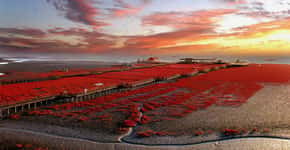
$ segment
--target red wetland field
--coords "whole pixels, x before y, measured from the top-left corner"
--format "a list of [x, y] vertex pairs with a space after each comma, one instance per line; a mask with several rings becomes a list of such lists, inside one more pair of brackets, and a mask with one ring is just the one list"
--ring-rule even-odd
[[[251, 64], [239, 67], [227, 67], [223, 64], [208, 65], [196, 64], [165, 64], [165, 65], [135, 68], [87, 75], [57, 78], [57, 79], [0, 85], [0, 106], [4, 107], [42, 98], [80, 95], [110, 87], [123, 88], [126, 89], [82, 100], [69, 102], [54, 102], [21, 112], [9, 114], [7, 118], [2, 121], [4, 126], [19, 129], [64, 136], [72, 136], [71, 130], [66, 130], [62, 133], [52, 127], [80, 130], [82, 135], [74, 135], [74, 137], [87, 139], [100, 142], [118, 142], [146, 144], [178, 144], [195, 143], [218, 139], [247, 136], [266, 136], [276, 132], [276, 128], [283, 129], [286, 121], [271, 126], [271, 121], [258, 119], [268, 116], [262, 111], [274, 111], [271, 105], [279, 107], [285, 107], [274, 103], [274, 99], [268, 103], [267, 99], [263, 100], [263, 96], [268, 97], [272, 88], [278, 87], [282, 89], [289, 88], [290, 72], [290, 65], [266, 64]], [[151, 80], [152, 84], [134, 87], [135, 83]], [[37, 125], [51, 127], [44, 131], [37, 127]], [[101, 135], [94, 137], [84, 131], [89, 131]], [[281, 115], [273, 113], [268, 119], [275, 121], [275, 115]], [[178, 78], [169, 79], [173, 76], [178, 76]], [[172, 143], [172, 139], [176, 139], [176, 143]], [[192, 73], [200, 73], [193, 76]]]

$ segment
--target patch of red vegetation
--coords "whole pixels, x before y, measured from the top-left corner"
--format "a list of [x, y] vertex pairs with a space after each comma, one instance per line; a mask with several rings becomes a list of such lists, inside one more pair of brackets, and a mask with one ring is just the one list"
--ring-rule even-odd
[[9, 116], [10, 119], [14, 119], [15, 120], [20, 119], [20, 115], [18, 114], [13, 114]]
[[143, 107], [139, 110], [142, 112], [146, 112], [147, 110]]
[[[142, 106], [147, 110], [154, 110], [155, 107], [149, 104], [146, 103]], [[144, 109], [143, 110], [145, 113]]]
[[251, 132], [257, 132], [259, 130], [257, 128], [253, 128]]
[[226, 136], [231, 136], [240, 135], [241, 134], [240, 130], [234, 129], [230, 129], [226, 128], [225, 130], [224, 128], [223, 134]]
[[[1, 76], [2, 79], [0, 79], [0, 81], [5, 82], [19, 80], [37, 80], [54, 79], [72, 76], [82, 75], [91, 74], [99, 72], [111, 71], [116, 70], [128, 69], [128, 67], [122, 66], [116, 66], [112, 67], [101, 68], [83, 69], [57, 70], [53, 70], [49, 72], [40, 72], [42, 73], [36, 72], [10, 72], [3, 78], [5, 76]], [[147, 67], [145, 66], [150, 66], [149, 64], [145, 65], [145, 64], [142, 66]]]
[[16, 144], [15, 146], [18, 148], [23, 148], [23, 144]]
[[140, 124], [146, 124], [150, 121], [150, 117], [149, 117], [145, 115], [143, 115], [140, 120]]
[[80, 116], [79, 118], [79, 122], [80, 121], [84, 122], [88, 120], [88, 117], [84, 116]]
[[151, 130], [148, 130], [143, 132], [138, 132], [135, 134], [139, 137], [148, 137], [154, 134], [155, 134], [155, 132]]
[[[81, 94], [111, 87], [117, 86], [125, 83], [129, 85], [143, 81], [158, 78], [156, 77], [168, 78], [177, 75], [186, 73], [190, 73], [195, 70], [194, 65], [170, 64], [170, 65], [150, 67], [151, 68], [139, 68], [130, 70], [115, 72], [108, 72], [103, 74], [95, 75], [87, 75], [75, 77], [71, 77], [61, 78], [55, 80], [43, 81], [32, 82], [26, 83], [20, 83], [5, 85], [0, 86], [1, 95], [0, 105], [5, 105], [14, 104], [18, 102], [36, 99], [43, 98], [66, 95], [72, 95]], [[213, 66], [208, 65], [204, 65], [203, 68], [211, 67]]]
[[250, 64], [249, 66], [224, 69], [209, 73], [210, 74], [205, 74], [196, 78], [196, 80], [209, 81], [213, 81], [234, 82], [238, 82], [240, 83], [245, 82], [243, 83], [252, 82], [259, 83], [263, 82], [272, 83], [284, 83], [289, 82], [290, 78], [290, 65], [284, 64]]
[[155, 135], [160, 136], [172, 135], [174, 135], [167, 132], [160, 131], [156, 132], [151, 130], [148, 130], [139, 132], [136, 133], [137, 137], [142, 137], [140, 138], [145, 137], [147, 137]]
[[136, 122], [132, 120], [124, 120], [124, 125], [127, 127], [134, 127], [136, 124]]
[[200, 130], [196, 131], [195, 131], [194, 135], [195, 133], [195, 136], [200, 136], [204, 134], [204, 132]]

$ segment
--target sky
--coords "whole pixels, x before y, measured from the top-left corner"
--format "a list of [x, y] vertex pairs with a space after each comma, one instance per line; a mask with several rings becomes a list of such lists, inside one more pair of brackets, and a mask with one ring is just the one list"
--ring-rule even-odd
[[24, 0], [0, 0], [0, 55], [10, 54], [15, 55], [19, 55], [23, 54], [30, 55], [36, 54], [41, 55], [56, 55], [117, 56], [129, 57], [152, 56], [166, 56], [170, 57], [183, 56], [208, 56], [212, 57], [221, 56], [237, 57], [244, 56], [253, 57], [266, 56], [281, 57], [290, 56], [290, 0]]

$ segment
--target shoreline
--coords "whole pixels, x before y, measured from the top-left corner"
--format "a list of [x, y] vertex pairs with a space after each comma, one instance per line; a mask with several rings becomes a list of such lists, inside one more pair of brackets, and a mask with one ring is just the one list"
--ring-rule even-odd
[[[132, 145], [143, 146], [150, 146], [148, 147], [157, 146], [163, 147], [170, 146], [168, 147], [175, 146], [191, 146], [203, 144], [211, 143], [241, 139], [255, 139], [259, 138], [270, 139], [274, 139], [287, 140], [290, 144], [290, 129], [286, 128], [277, 128], [267, 133], [258, 132], [253, 134], [249, 133], [243, 135], [225, 136], [221, 136], [219, 132], [214, 132], [210, 134], [196, 137], [187, 135], [173, 136], [168, 135], [166, 136], [155, 136], [144, 138], [131, 137], [133, 132], [134, 134], [133, 128], [129, 128], [127, 132], [123, 134], [119, 135], [112, 135], [95, 132], [95, 133], [91, 130], [80, 129], [74, 130], [69, 128], [56, 126], [54, 125], [40, 126], [38, 130], [33, 127], [40, 124], [32, 123], [30, 128], [26, 128], [28, 124], [21, 122], [14, 122], [6, 124], [0, 123], [0, 134], [5, 137], [5, 134], [10, 135], [8, 134], [15, 133], [28, 133], [34, 135], [49, 136], [59, 138], [76, 140], [85, 141], [96, 143], [109, 144], [120, 143]], [[163, 144], [164, 140], [159, 140], [163, 138], [168, 139], [177, 143], [169, 143]], [[162, 143], [145, 143], [149, 141], [158, 141]], [[70, 131], [75, 131], [80, 133], [73, 133]], [[177, 141], [184, 141], [184, 143], [180, 143]], [[64, 131], [60, 134], [59, 130]], [[79, 136], [73, 136], [77, 134]], [[127, 137], [130, 140], [126, 140]], [[146, 140], [142, 142], [143, 139]], [[0, 142], [1, 144], [1, 137]]]
[[276, 137], [266, 137], [262, 136], [248, 137], [239, 137], [213, 141], [209, 141], [201, 143], [176, 145], [177, 144], [165, 145], [147, 145], [127, 143], [121, 142], [123, 143], [114, 142], [116, 143], [107, 143], [92, 141], [84, 139], [70, 137], [66, 137], [48, 134], [30, 131], [20, 130], [18, 129], [0, 128], [1, 135], [7, 135], [0, 137], [2, 139], [20, 141], [22, 140], [28, 142], [26, 137], [29, 136], [33, 144], [37, 142], [42, 145], [50, 145], [50, 143], [54, 143], [54, 146], [48, 148], [59, 149], [63, 148], [72, 150], [76, 150], [80, 148], [84, 148], [87, 150], [95, 149], [100, 147], [104, 149], [111, 150], [121, 150], [126, 149], [130, 150], [136, 149], [140, 150], [163, 149], [175, 150], [174, 149], [180, 148], [184, 150], [195, 149], [210, 149], [214, 148], [217, 149], [228, 150], [233, 148], [238, 149], [251, 149], [255, 148], [267, 150], [290, 148], [290, 138]]

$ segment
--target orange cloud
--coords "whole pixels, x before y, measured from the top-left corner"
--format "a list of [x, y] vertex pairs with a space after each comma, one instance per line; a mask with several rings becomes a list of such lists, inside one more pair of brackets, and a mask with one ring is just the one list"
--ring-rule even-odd
[[[141, 48], [140, 53], [145, 54], [160, 54], [164, 55], [185, 54], [201, 54], [208, 55], [212, 54], [229, 55], [290, 55], [290, 18], [286, 18], [288, 19], [283, 19], [262, 23], [236, 28], [235, 28], [233, 33], [205, 34], [210, 28], [204, 30], [192, 30], [196, 28], [191, 28], [188, 25], [186, 30], [178, 30], [171, 32], [148, 36], [144, 36], [132, 37], [126, 42], [126, 47], [130, 49], [136, 49]], [[167, 22], [163, 20], [159, 22], [165, 22], [164, 25]], [[155, 24], [160, 23], [158, 22], [154, 22]]]
[[123, 0], [116, 0], [114, 1], [118, 4], [115, 4], [119, 7], [117, 8], [112, 8], [108, 9], [110, 12], [112, 17], [116, 17], [118, 18], [136, 14], [143, 10], [145, 6], [146, 6], [152, 1], [150, 0], [140, 0], [141, 5], [140, 3], [138, 6], [134, 6], [128, 3]]
[[[165, 49], [163, 48], [171, 49], [168, 47], [175, 47], [176, 49], [180, 48], [177, 44], [187, 41], [197, 41], [206, 38], [215, 33], [214, 29], [216, 28], [214, 24], [218, 21], [215, 17], [236, 12], [236, 10], [232, 9], [216, 9], [216, 10], [188, 12], [175, 12], [161, 13], [157, 13], [147, 16], [143, 18], [143, 25], [148, 25], [152, 26], [157, 25], [164, 25], [169, 26], [174, 28], [175, 30], [171, 32], [163, 33], [147, 36], [135, 36], [128, 37], [128, 39], [125, 43], [125, 47], [129, 49], [157, 49]], [[198, 46], [192, 46], [193, 48]]]
[[228, 4], [233, 5], [245, 4], [246, 2], [246, 0], [222, 0]]
[[229, 34], [224, 34], [205, 36], [201, 39], [197, 40], [191, 40], [189, 39], [166, 47], [170, 47], [184, 46], [199, 45], [215, 45], [214, 49], [218, 50], [224, 54], [237, 55], [290, 55], [290, 27], [289, 29], [290, 19], [281, 19], [283, 20], [278, 20], [270, 22], [257, 24], [235, 29], [240, 32]]
[[[290, 55], [290, 18], [287, 18], [274, 21], [256, 24], [232, 29], [236, 32], [222, 34], [214, 32], [215, 24], [214, 14], [224, 14], [225, 11], [215, 11], [220, 13], [206, 12], [201, 12], [208, 15], [200, 15], [203, 16], [208, 16], [208, 18], [202, 18], [204, 21], [204, 27], [202, 24], [196, 25], [185, 25], [178, 29], [176, 25], [171, 25], [177, 28], [171, 32], [145, 36], [114, 36], [98, 32], [94, 30], [90, 31], [85, 29], [77, 28], [66, 29], [58, 28], [52, 29], [45, 31], [34, 29], [28, 29], [10, 28], [8, 29], [0, 28], [0, 47], [12, 51], [19, 52], [23, 51], [42, 52], [64, 52], [68, 53], [72, 52], [105, 54], [132, 55], [179, 55], [183, 54], [196, 55], [278, 55]], [[187, 15], [183, 20], [190, 20]], [[151, 22], [153, 25], [160, 22]], [[164, 17], [170, 22], [170, 18]], [[5, 35], [15, 35], [10, 37]], [[193, 20], [191, 23], [195, 23]], [[207, 22], [212, 24], [207, 24]]]
[[25, 36], [30, 36], [41, 37], [45, 36], [46, 33], [43, 31], [39, 29], [27, 28], [0, 28], [0, 34], [19, 34]]
[[169, 26], [175, 29], [179, 29], [194, 28], [198, 30], [201, 29], [212, 29], [214, 25], [218, 20], [215, 18], [226, 14], [231, 14], [237, 12], [237, 10], [233, 9], [215, 9], [213, 10], [205, 10], [189, 12], [161, 12], [146, 16], [142, 19], [142, 24], [144, 25], [151, 26], [158, 25]]

